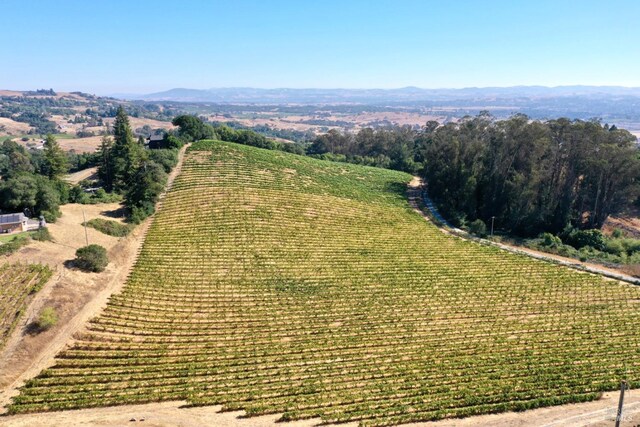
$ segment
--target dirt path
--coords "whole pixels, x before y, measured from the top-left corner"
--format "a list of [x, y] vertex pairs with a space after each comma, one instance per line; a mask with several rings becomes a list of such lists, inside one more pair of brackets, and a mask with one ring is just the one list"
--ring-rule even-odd
[[97, 167], [93, 167], [75, 172], [70, 174], [65, 177], [65, 181], [71, 184], [78, 184], [80, 181], [85, 180], [90, 178], [93, 179], [97, 178]]
[[[105, 272], [98, 274], [85, 273], [66, 269], [58, 258], [54, 276], [36, 296], [28, 308], [22, 322], [9, 339], [0, 357], [0, 384], [2, 388], [0, 395], [0, 406], [5, 407], [18, 392], [18, 388], [27, 380], [54, 364], [56, 354], [68, 345], [72, 345], [74, 334], [81, 330], [88, 320], [96, 316], [103, 310], [112, 294], [121, 290], [132, 267], [153, 219], [149, 217], [128, 236], [118, 240], [108, 251], [110, 263]], [[59, 326], [44, 333], [33, 336], [28, 335], [26, 331], [29, 324], [44, 306], [54, 306], [60, 318]], [[166, 189], [169, 189], [181, 169], [186, 145], [180, 152], [178, 166], [170, 173]]]
[[[277, 423], [279, 415], [274, 415], [244, 418], [242, 412], [220, 412], [220, 406], [183, 408], [184, 402], [164, 402], [141, 405], [134, 405], [45, 413], [19, 415], [0, 418], [0, 425], [10, 427], [79, 426], [133, 426], [162, 427], [174, 426], [193, 427], [225, 426], [230, 427], [305, 427], [321, 425], [321, 419], [312, 419], [295, 422]], [[608, 392], [601, 400], [591, 402], [542, 408], [523, 412], [513, 412], [476, 416], [467, 418], [408, 424], [407, 427], [519, 427], [532, 426], [555, 427], [609, 427], [613, 425], [617, 403], [617, 394]], [[640, 393], [632, 391], [627, 394], [622, 427], [637, 426], [640, 422]], [[344, 427], [355, 427], [357, 423], [339, 424]]]

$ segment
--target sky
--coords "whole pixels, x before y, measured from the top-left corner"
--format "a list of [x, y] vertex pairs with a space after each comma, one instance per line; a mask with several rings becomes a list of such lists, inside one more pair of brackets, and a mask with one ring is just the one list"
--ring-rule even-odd
[[178, 87], [203, 89], [216, 87], [305, 88], [396, 88], [408, 86], [443, 88], [530, 85], [599, 85], [640, 86], [640, 1], [636, 0], [504, 0], [389, 0], [231, 0], [227, 1], [205, 0], [0, 0], [0, 12], [4, 21], [0, 51], [0, 89], [29, 90], [44, 88], [102, 94], [155, 92]]

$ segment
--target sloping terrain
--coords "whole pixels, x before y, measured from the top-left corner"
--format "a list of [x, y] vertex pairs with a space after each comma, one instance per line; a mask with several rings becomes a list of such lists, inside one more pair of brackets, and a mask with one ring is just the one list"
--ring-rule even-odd
[[632, 382], [640, 380], [640, 329], [633, 320], [640, 314], [640, 288], [572, 270], [445, 235], [410, 208], [403, 193], [411, 176], [398, 172], [315, 160], [289, 154], [218, 142], [200, 142], [189, 148], [183, 167], [154, 220], [137, 263], [122, 293], [113, 297], [102, 315], [93, 320], [71, 348], [59, 354], [57, 364], [26, 385], [9, 410], [16, 413], [184, 399], [192, 405], [223, 404], [226, 409], [245, 409], [249, 415], [283, 412], [282, 420], [319, 417], [328, 422], [359, 421], [365, 425], [382, 425], [529, 408], [596, 399], [601, 391], [615, 389], [623, 377]]
[[47, 266], [36, 264], [18, 264], [2, 263], [0, 266], [0, 348], [2, 347], [26, 308], [34, 293], [42, 288], [42, 287], [51, 276], [52, 272]]

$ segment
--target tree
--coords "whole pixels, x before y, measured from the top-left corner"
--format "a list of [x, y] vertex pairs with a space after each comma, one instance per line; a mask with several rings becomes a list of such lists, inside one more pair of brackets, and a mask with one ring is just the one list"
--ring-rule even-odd
[[110, 162], [113, 172], [113, 189], [119, 192], [124, 192], [130, 184], [133, 177], [143, 158], [143, 148], [134, 139], [127, 115], [123, 107], [121, 105], [117, 111], [116, 118], [114, 124], [114, 143], [110, 151]]
[[113, 169], [112, 154], [113, 141], [111, 137], [105, 136], [101, 139], [101, 144], [98, 150], [98, 167], [97, 174], [104, 186], [108, 191], [112, 191], [113, 187], [114, 173]]
[[22, 146], [11, 140], [5, 140], [0, 147], [0, 176], [4, 178], [17, 175], [23, 173], [31, 173], [35, 171], [31, 160], [31, 156]]
[[177, 135], [187, 141], [196, 141], [204, 139], [217, 139], [218, 136], [212, 126], [206, 124], [198, 117], [191, 115], [180, 115], [173, 119], [172, 124], [179, 127]]
[[124, 205], [128, 208], [130, 214], [130, 218], [133, 223], [138, 223], [154, 212], [156, 203], [160, 194], [163, 190], [168, 178], [167, 174], [162, 166], [152, 161], [147, 161], [137, 170], [131, 185], [125, 195]]
[[52, 181], [45, 177], [31, 174], [23, 174], [4, 181], [0, 186], [0, 208], [9, 211], [23, 211], [27, 209], [35, 216], [43, 215], [48, 222], [53, 222], [60, 217], [61, 213], [59, 209], [60, 201], [60, 194]]
[[66, 155], [53, 135], [49, 134], [45, 140], [44, 149], [43, 173], [51, 179], [57, 179], [69, 172], [69, 163]]
[[38, 186], [34, 175], [24, 174], [9, 179], [3, 182], [0, 191], [1, 196], [0, 200], [1, 208], [7, 211], [22, 211], [27, 208], [32, 210], [36, 204], [36, 199], [38, 192]]
[[79, 248], [76, 252], [76, 257], [74, 262], [77, 267], [83, 270], [91, 272], [103, 272], [109, 262], [106, 249], [99, 245], [93, 244]]

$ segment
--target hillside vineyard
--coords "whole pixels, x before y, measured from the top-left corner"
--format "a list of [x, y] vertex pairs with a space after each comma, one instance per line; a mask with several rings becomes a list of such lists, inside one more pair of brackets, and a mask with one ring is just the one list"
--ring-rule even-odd
[[16, 326], [19, 320], [26, 309], [33, 295], [40, 290], [51, 276], [52, 272], [47, 266], [36, 264], [15, 264], [5, 263], [0, 266], [0, 349]]
[[28, 383], [9, 409], [13, 413], [184, 399], [192, 405], [222, 404], [225, 409], [245, 409], [249, 415], [281, 412], [283, 420], [319, 417], [328, 422], [360, 421], [362, 425], [392, 425], [407, 422], [529, 408], [595, 399], [601, 391], [617, 389], [620, 380], [640, 381], [640, 288], [517, 255], [445, 235], [409, 207], [405, 194], [409, 174], [315, 159], [226, 143], [207, 141], [194, 144], [185, 155], [184, 166], [154, 220], [137, 263], [122, 293], [112, 297], [105, 311], [71, 347], [58, 355], [56, 365]]

